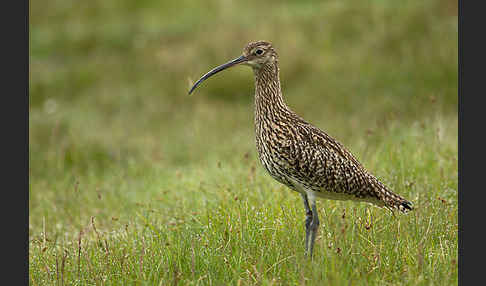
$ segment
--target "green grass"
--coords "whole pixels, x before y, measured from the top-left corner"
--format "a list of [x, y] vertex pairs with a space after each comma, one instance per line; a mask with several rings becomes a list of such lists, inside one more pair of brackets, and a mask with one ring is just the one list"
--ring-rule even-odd
[[[29, 277], [31, 285], [438, 285], [458, 284], [458, 227], [457, 8], [457, 1], [413, 1], [396, 3], [387, 1], [247, 1], [248, 5], [225, 1], [62, 1], [30, 2], [29, 207]], [[192, 82], [211, 68], [238, 56], [247, 42], [261, 39], [272, 41], [280, 56], [281, 79], [285, 100], [293, 110], [346, 145], [364, 165], [398, 193], [415, 203], [415, 210], [407, 215], [392, 215], [389, 211], [354, 202], [318, 201], [321, 223], [313, 262], [304, 257], [304, 210], [300, 196], [274, 181], [259, 164], [255, 151], [253, 124], [253, 74], [248, 67], [230, 69], [203, 83], [191, 98], [186, 94]]]

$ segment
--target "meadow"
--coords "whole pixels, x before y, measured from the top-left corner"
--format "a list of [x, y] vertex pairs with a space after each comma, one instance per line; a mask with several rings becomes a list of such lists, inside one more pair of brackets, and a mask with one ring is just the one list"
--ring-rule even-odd
[[[255, 1], [128, 1], [124, 0], [84, 1], [30, 1], [29, 32], [29, 285], [458, 285], [458, 44], [457, 1]], [[321, 222], [312, 262], [304, 254], [304, 208], [300, 196], [272, 179], [257, 160], [253, 126], [254, 77], [249, 67], [237, 67], [218, 74], [202, 84], [191, 97], [187, 93], [192, 83], [208, 70], [240, 55], [245, 44], [257, 40], [271, 40], [279, 54], [282, 89], [287, 104], [297, 113], [344, 144], [371, 171], [395, 191], [413, 202], [415, 210], [405, 215], [356, 202], [317, 201]]]

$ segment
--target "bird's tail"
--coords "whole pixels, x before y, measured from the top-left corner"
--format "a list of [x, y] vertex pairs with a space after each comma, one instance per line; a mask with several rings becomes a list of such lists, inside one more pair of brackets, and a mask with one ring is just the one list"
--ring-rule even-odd
[[413, 210], [413, 205], [410, 201], [404, 200], [396, 207], [401, 211], [401, 212], [406, 213], [412, 210]]
[[403, 213], [407, 213], [412, 210], [413, 210], [413, 203], [407, 200], [399, 195], [392, 192], [388, 188], [378, 181], [376, 182], [379, 183], [375, 185], [377, 191], [378, 189], [378, 194], [379, 200], [383, 202], [385, 207], [388, 208], [392, 209], [396, 209]]
[[383, 194], [382, 200], [384, 201], [385, 205], [387, 208], [396, 209], [403, 213], [407, 213], [412, 210], [413, 210], [413, 203], [392, 192], [388, 190], [384, 189], [382, 189]]

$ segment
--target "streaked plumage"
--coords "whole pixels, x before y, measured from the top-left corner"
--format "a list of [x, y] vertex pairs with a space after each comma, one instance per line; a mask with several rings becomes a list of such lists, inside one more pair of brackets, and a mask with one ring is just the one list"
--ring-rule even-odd
[[292, 111], [284, 102], [280, 86], [278, 59], [278, 55], [270, 43], [262, 41], [247, 44], [242, 56], [207, 73], [192, 87], [191, 92], [204, 80], [216, 73], [227, 68], [241, 63], [252, 67], [255, 75], [255, 118], [256, 144], [259, 158], [261, 163], [271, 176], [281, 183], [302, 194], [307, 214], [306, 225], [306, 251], [310, 251], [311, 255], [319, 221], [315, 201], [316, 197], [339, 200], [351, 200], [368, 202], [380, 207], [385, 207], [406, 212], [412, 209], [412, 205], [409, 201], [394, 193], [364, 168], [362, 164], [341, 144], [323, 131], [307, 122]]

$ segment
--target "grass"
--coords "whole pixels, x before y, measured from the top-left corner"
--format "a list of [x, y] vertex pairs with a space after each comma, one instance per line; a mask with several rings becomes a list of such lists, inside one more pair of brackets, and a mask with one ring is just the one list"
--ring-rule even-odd
[[[457, 193], [458, 189], [457, 110], [457, 1], [438, 1], [393, 3], [385, 1], [305, 1], [299, 2], [247, 1], [248, 5], [225, 1], [73, 1], [30, 2], [29, 161], [29, 274], [31, 285], [350, 285], [454, 285], [458, 283]], [[304, 211], [300, 196], [274, 181], [259, 164], [254, 145], [253, 116], [253, 76], [247, 67], [233, 68], [205, 82], [191, 97], [186, 95], [191, 83], [211, 68], [237, 56], [247, 42], [262, 39], [272, 41], [280, 55], [281, 79], [285, 100], [293, 110], [346, 145], [364, 165], [398, 193], [413, 201], [416, 209], [408, 215], [392, 215], [389, 211], [354, 202], [318, 201], [321, 223], [313, 262], [304, 257]]]

